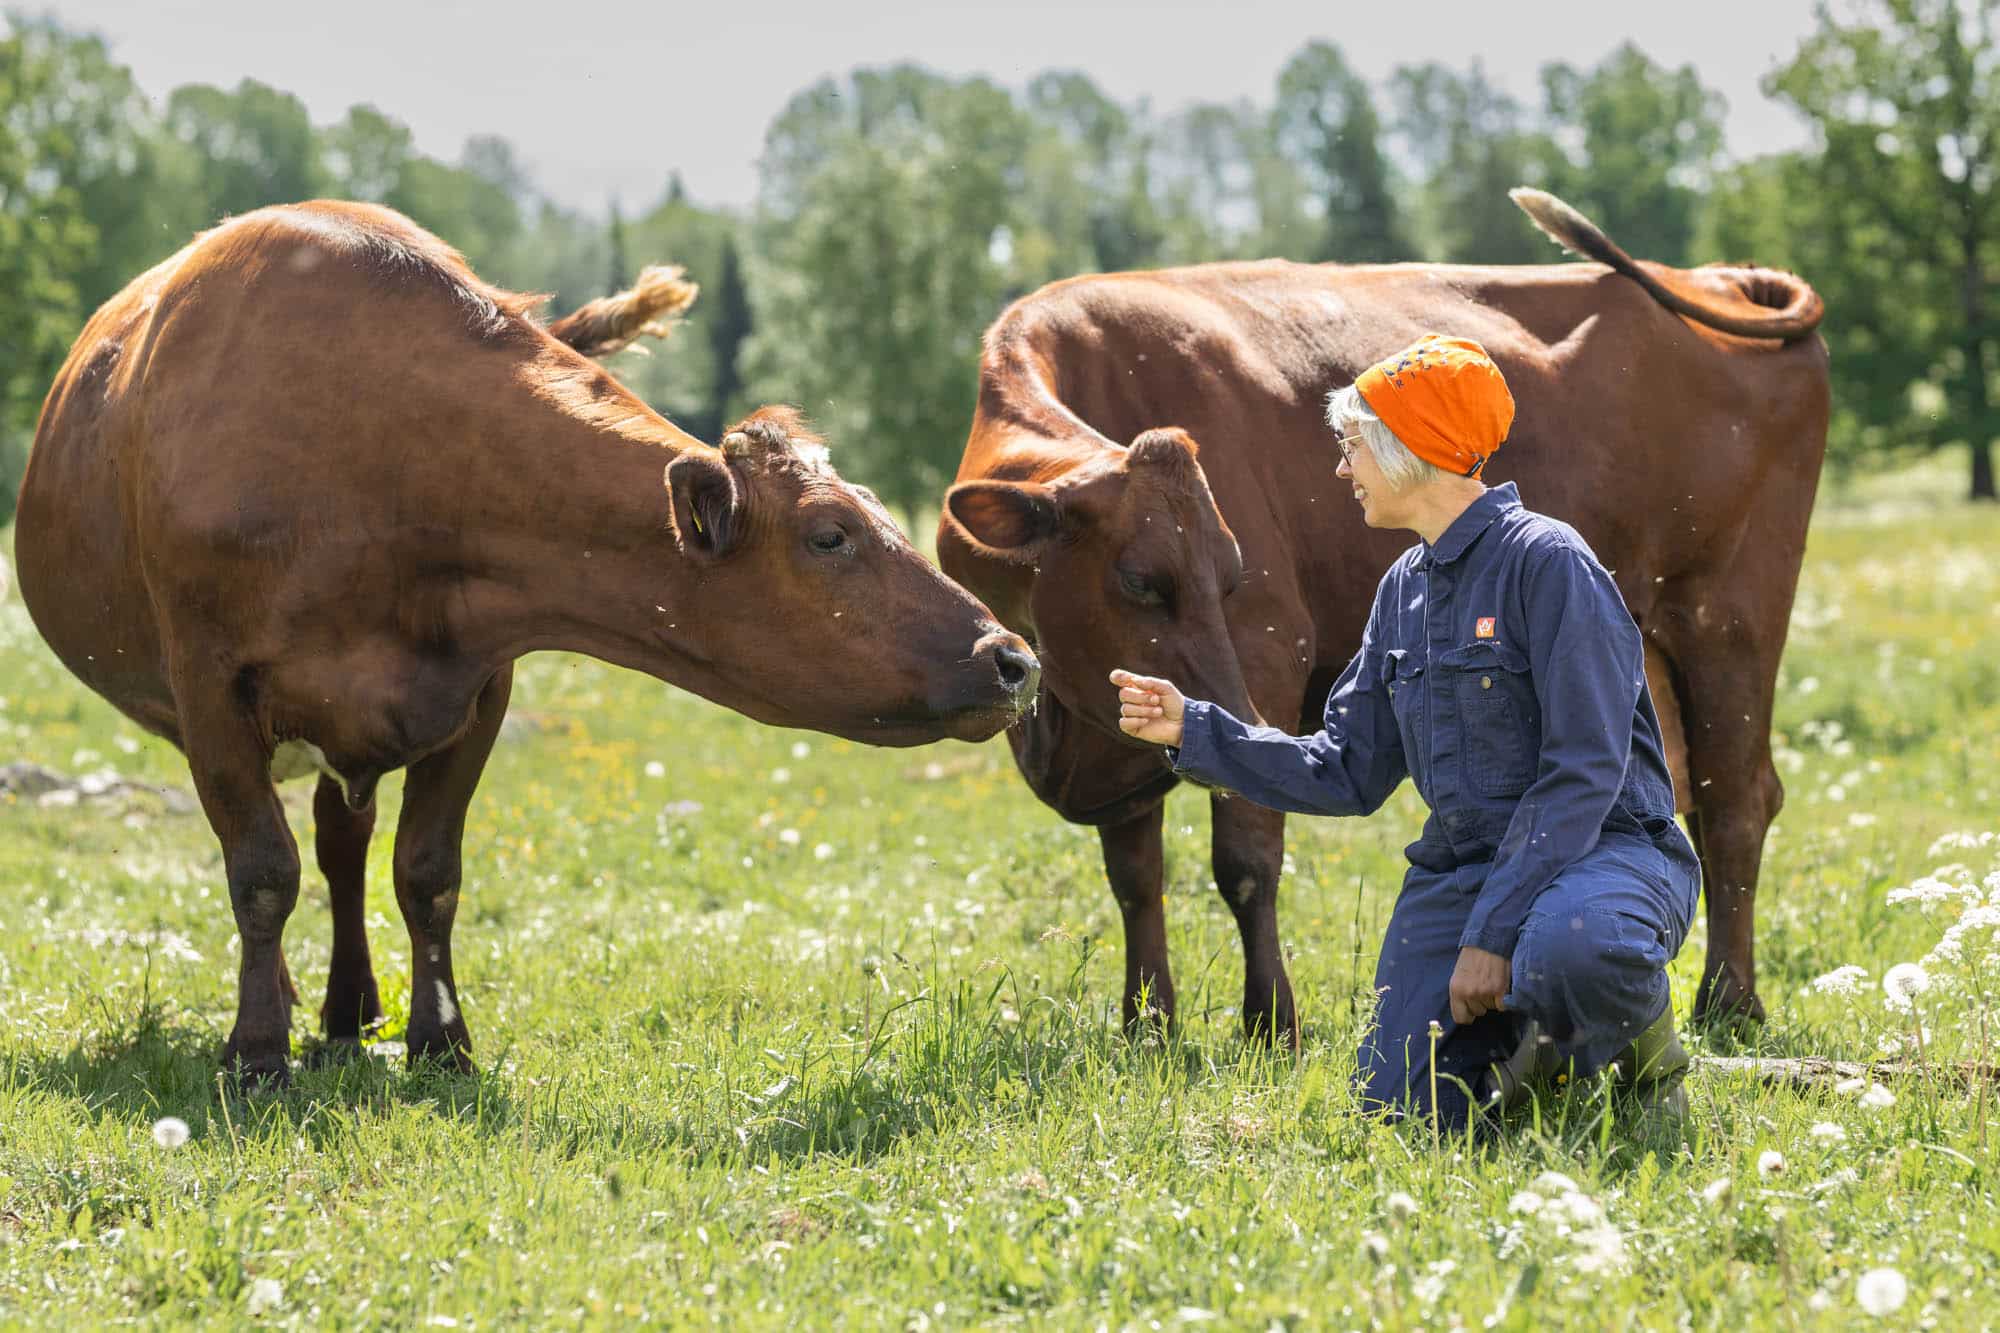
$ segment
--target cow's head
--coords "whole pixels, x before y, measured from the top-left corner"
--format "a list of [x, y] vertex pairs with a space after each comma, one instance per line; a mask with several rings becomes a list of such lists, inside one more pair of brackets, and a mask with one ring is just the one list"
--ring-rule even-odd
[[1180, 429], [1155, 429], [1048, 484], [973, 479], [950, 488], [938, 543], [947, 569], [971, 583], [977, 576], [956, 566], [1001, 561], [1033, 571], [1024, 598], [998, 607], [1009, 624], [1030, 633], [1043, 664], [1045, 684], [1068, 708], [1118, 738], [1118, 695], [1106, 678], [1114, 666], [1171, 679], [1190, 697], [1213, 700], [1241, 716], [1254, 716], [1224, 615], [1224, 602], [1243, 576], [1241, 552], [1213, 499], [1193, 441]]
[[918, 744], [942, 738], [984, 739], [1014, 721], [1036, 696], [1040, 665], [1021, 637], [1000, 627], [986, 607], [916, 552], [872, 492], [841, 480], [827, 461], [826, 450], [790, 410], [765, 408], [726, 433], [718, 450], [689, 449], [667, 468], [672, 535], [694, 568], [693, 591], [660, 613], [659, 636], [677, 655], [700, 657], [681, 672], [699, 692], [766, 722], [816, 729], [876, 744]]

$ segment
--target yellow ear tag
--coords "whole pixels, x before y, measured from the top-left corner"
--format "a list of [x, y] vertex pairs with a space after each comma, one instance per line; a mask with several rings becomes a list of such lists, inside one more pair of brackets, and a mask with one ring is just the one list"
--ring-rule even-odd
[[691, 516], [696, 534], [705, 537], [706, 534], [698, 514], [691, 512]]

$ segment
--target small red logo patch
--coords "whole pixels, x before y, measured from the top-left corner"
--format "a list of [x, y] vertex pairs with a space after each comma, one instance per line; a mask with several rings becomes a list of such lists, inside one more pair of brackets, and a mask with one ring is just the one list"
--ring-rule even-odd
[[1492, 617], [1480, 617], [1476, 623], [1476, 636], [1481, 639], [1489, 639], [1495, 637], [1496, 629], [1496, 619]]

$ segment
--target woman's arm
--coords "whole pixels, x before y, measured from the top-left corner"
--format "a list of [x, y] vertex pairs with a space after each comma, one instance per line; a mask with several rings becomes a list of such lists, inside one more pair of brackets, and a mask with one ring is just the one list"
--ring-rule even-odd
[[1363, 645], [1335, 685], [1326, 710], [1324, 731], [1300, 738], [1275, 728], [1246, 724], [1215, 704], [1185, 699], [1171, 682], [1115, 670], [1111, 680], [1120, 686], [1122, 730], [1136, 738], [1171, 747], [1175, 773], [1205, 784], [1233, 791], [1262, 806], [1291, 813], [1362, 816], [1376, 811], [1408, 773], [1389, 692], [1372, 666], [1371, 636], [1364, 635]]

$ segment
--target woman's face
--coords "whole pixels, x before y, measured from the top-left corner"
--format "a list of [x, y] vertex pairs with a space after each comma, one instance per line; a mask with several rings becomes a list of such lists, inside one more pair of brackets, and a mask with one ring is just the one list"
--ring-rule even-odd
[[1356, 501], [1362, 508], [1364, 521], [1369, 527], [1390, 528], [1405, 526], [1397, 520], [1400, 510], [1398, 498], [1382, 474], [1365, 439], [1351, 430], [1339, 440], [1342, 457], [1336, 471], [1338, 476], [1351, 482]]

